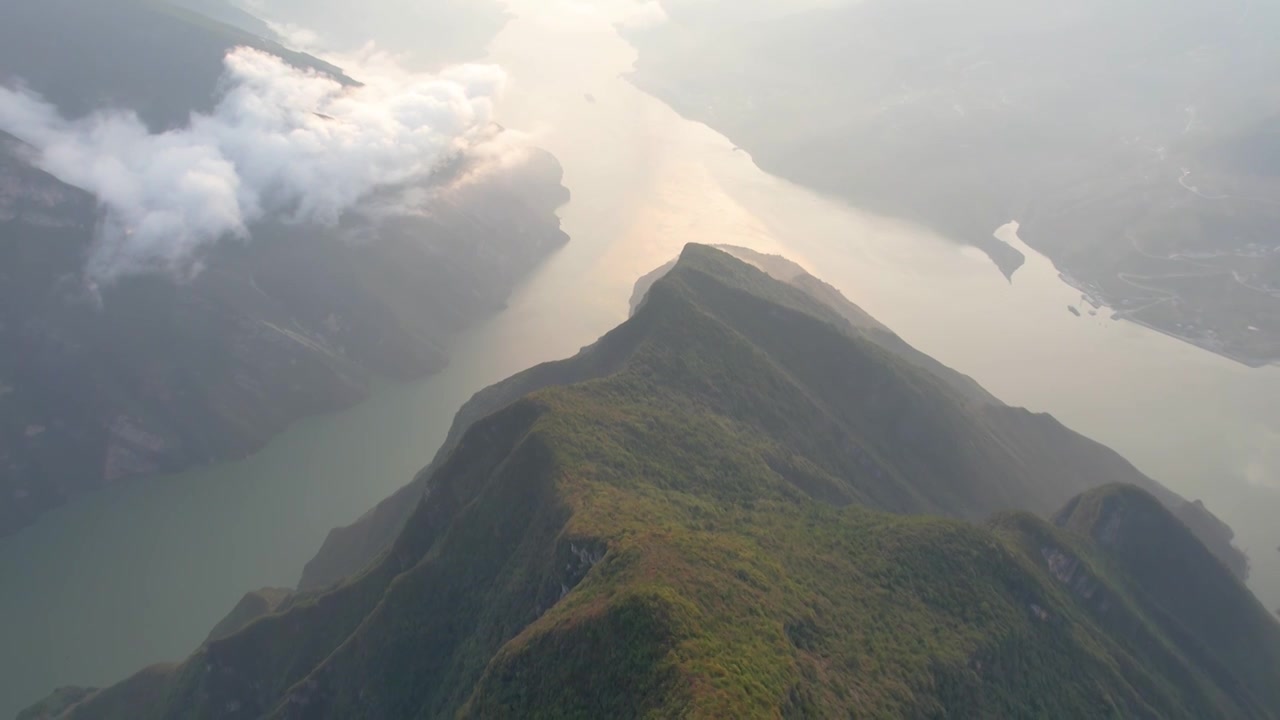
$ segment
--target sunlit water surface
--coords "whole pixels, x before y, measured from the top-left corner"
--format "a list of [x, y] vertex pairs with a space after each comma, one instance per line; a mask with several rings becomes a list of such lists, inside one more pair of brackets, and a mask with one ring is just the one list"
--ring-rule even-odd
[[434, 454], [456, 409], [472, 392], [538, 362], [570, 355], [625, 318], [634, 280], [674, 257], [687, 242], [730, 243], [787, 255], [832, 284], [923, 351], [974, 377], [1007, 402], [1053, 413], [1067, 424], [1119, 450], [1148, 473], [1189, 497], [1200, 497], [1236, 528], [1255, 565], [1255, 587], [1272, 606], [1280, 604], [1280, 528], [1276, 528], [1280, 466], [1280, 369], [1249, 369], [1129, 323], [1066, 311], [1081, 295], [1060, 281], [1051, 263], [1018, 242], [1013, 224], [1000, 231], [1030, 258], [1010, 284], [985, 257], [908, 223], [874, 216], [767, 175], [714, 130], [686, 121], [624, 80], [636, 56], [603, 16], [571, 1], [513, 0], [515, 19], [492, 45], [492, 60], [506, 66], [512, 78], [498, 118], [562, 160], [574, 200], [560, 213], [573, 241], [520, 288], [504, 313], [456, 340], [449, 370], [419, 383], [381, 387], [369, 401], [351, 411], [302, 421], [249, 460], [123, 485], [77, 501], [0, 545], [0, 718], [62, 684], [106, 684], [150, 662], [183, 657], [249, 588], [292, 585], [330, 527], [348, 522], [404, 483]]

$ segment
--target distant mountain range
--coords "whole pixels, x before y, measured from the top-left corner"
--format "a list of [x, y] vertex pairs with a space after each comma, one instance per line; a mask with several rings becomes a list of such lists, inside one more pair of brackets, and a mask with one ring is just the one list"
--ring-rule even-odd
[[631, 319], [571, 360], [539, 366], [479, 394], [458, 418], [465, 425], [425, 476], [393, 541], [359, 574], [325, 590], [251, 595], [187, 662], [151, 668], [105, 691], [65, 689], [22, 717], [84, 718], [701, 717], [1029, 717], [1280, 718], [1280, 626], [1222, 562], [1164, 505], [1178, 500], [1108, 450], [1041, 416], [997, 404], [972, 381], [922, 356], [822, 283], [780, 259], [691, 245], [666, 273], [650, 278]]
[[1047, 256], [1093, 303], [1104, 303], [1130, 319], [1249, 365], [1280, 362], [1280, 158], [1280, 44], [1280, 11], [1273, 2], [1197, 0], [1046, 1], [983, 0], [950, 6], [927, 0], [832, 2], [666, 0], [667, 22], [627, 34], [640, 52], [633, 81], [683, 113], [722, 132], [766, 170], [878, 213], [906, 218], [983, 249], [1008, 276], [1022, 264], [1021, 253], [991, 236], [996, 228], [1018, 219], [1023, 241]]
[[[568, 199], [555, 158], [535, 152], [524, 166], [424, 198], [412, 213], [372, 227], [346, 222], [335, 227], [266, 218], [250, 229], [255, 242], [219, 242], [201, 260], [204, 270], [188, 280], [157, 273], [125, 277], [95, 297], [80, 278], [102, 216], [95, 197], [36, 168], [34, 148], [0, 132], [0, 535], [11, 533], [75, 494], [134, 476], [166, 472], [247, 455], [299, 417], [346, 407], [363, 398], [373, 377], [415, 378], [444, 367], [448, 336], [502, 308], [513, 285], [566, 240], [554, 211]], [[23, 82], [72, 119], [104, 107], [133, 110], [154, 133], [184, 127], [194, 113], [213, 109], [229, 49], [248, 45], [350, 86], [356, 82], [331, 65], [251, 33], [251, 16], [228, 9], [239, 28], [191, 11], [225, 4], [185, 2], [183, 7], [152, 0], [45, 0], [7, 6], [0, 28], [0, 83]], [[431, 187], [447, 185], [473, 168], [464, 156], [438, 171]]]
[[[254, 0], [252, 7], [270, 18], [283, 20], [286, 29], [295, 28], [314, 34], [329, 48], [341, 51], [357, 51], [376, 41], [378, 49], [393, 53], [414, 68], [423, 69], [437, 68], [446, 64], [481, 59], [490, 40], [504, 27], [509, 18], [504, 3], [497, 0], [385, 0], [356, 4], [343, 0]], [[227, 0], [181, 0], [185, 3], [225, 3]]]
[[79, 117], [104, 107], [136, 111], [153, 131], [185, 126], [192, 112], [208, 112], [214, 107], [228, 49], [244, 45], [277, 55], [299, 67], [311, 69], [351, 82], [341, 70], [314, 57], [288, 49], [276, 41], [188, 10], [198, 3], [173, 4], [164, 0], [51, 0], [17, 3], [6, 11], [6, 21], [0, 28], [0, 82], [22, 82], [54, 103], [66, 116]]

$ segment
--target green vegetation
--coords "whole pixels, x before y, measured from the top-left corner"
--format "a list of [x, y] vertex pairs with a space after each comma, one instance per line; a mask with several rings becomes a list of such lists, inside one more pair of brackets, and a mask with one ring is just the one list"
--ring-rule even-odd
[[[916, 468], [925, 460], [931, 467], [912, 479], [918, 486], [935, 480], [913, 496], [874, 504], [892, 510], [939, 513], [980, 521], [997, 511], [1017, 507], [1048, 514], [1076, 493], [1103, 483], [1130, 483], [1153, 492], [1171, 507], [1190, 507], [1200, 539], [1244, 572], [1247, 564], [1231, 544], [1231, 532], [1203, 508], [1185, 502], [1145, 476], [1111, 450], [1069, 430], [1050, 417], [1006, 406], [972, 380], [915, 349], [834, 289], [783, 258], [727, 246], [727, 252], [766, 271], [772, 279], [719, 253], [681, 258], [681, 278], [692, 301], [717, 314], [715, 320], [772, 357], [771, 384], [752, 385], [733, 367], [721, 377], [756, 394], [775, 386], [782, 389], [742, 412], [767, 417], [781, 407], [795, 406], [786, 419], [791, 438], [809, 442], [803, 455], [790, 449], [773, 459], [793, 483], [806, 483], [827, 502], [876, 501], [834, 477], [853, 478], [878, 471], [868, 450], [848, 439], [868, 440], [862, 426], [879, 435], [892, 463]], [[459, 411], [447, 439], [432, 464], [410, 483], [350, 526], [334, 530], [304, 572], [299, 588], [320, 590], [360, 571], [393, 542], [425, 491], [431, 477], [473, 423], [534, 391], [586, 381], [615, 373], [630, 361], [653, 324], [643, 317], [618, 329], [572, 359], [539, 365], [480, 392]], [[639, 308], [651, 287], [674, 268], [675, 261], [638, 281], [631, 307]], [[836, 347], [824, 367], [805, 363], [818, 343]], [[783, 338], [779, 312], [796, 312], [803, 327]], [[903, 387], [877, 387], [893, 377], [923, 390], [896, 395]], [[886, 411], [868, 405], [865, 386], [879, 394]], [[762, 328], [752, 315], [762, 308], [767, 321]], [[823, 432], [825, 441], [815, 447], [813, 432]], [[850, 415], [858, 425], [833, 421]], [[972, 481], [957, 498], [953, 490]], [[716, 277], [714, 284], [700, 281], [699, 277]]]
[[[153, 130], [187, 126], [192, 112], [209, 112], [214, 106], [227, 50], [243, 45], [275, 54], [298, 67], [328, 74], [346, 83], [353, 82], [337, 68], [314, 57], [290, 50], [273, 41], [181, 8], [165, 0], [49, 0], [37, 3], [17, 3], [8, 8], [6, 22], [0, 25], [0, 65], [11, 77], [20, 77], [69, 117], [77, 117], [105, 107], [135, 111]], [[45, 42], [48, 37], [58, 37], [58, 43]]]
[[41, 702], [24, 710], [17, 716], [17, 720], [46, 720], [57, 717], [76, 703], [95, 692], [93, 689], [76, 687], [64, 687], [57, 690]]
[[[657, 283], [635, 316], [588, 352], [626, 360], [592, 380], [535, 392], [474, 423], [433, 473], [427, 493], [392, 546], [363, 574], [327, 592], [297, 595], [229, 637], [210, 642], [179, 668], [155, 668], [74, 707], [71, 718], [728, 717], [1279, 718], [1273, 680], [1280, 671], [1280, 629], [1236, 579], [1155, 498], [1132, 486], [1112, 486], [1071, 501], [1052, 524], [1027, 514], [1003, 514], [987, 525], [882, 511], [960, 508], [963, 515], [1016, 498], [1041, 503], [1054, 492], [999, 454], [1019, 438], [971, 413], [967, 396], [864, 338], [809, 296], [711, 248], [690, 246], [672, 273]], [[1207, 583], [1196, 598], [1167, 598], [1168, 587]], [[1187, 562], [1149, 563], [1161, 547]], [[1117, 514], [1108, 497], [1137, 510]]]
[[233, 634], [257, 619], [277, 611], [292, 595], [292, 591], [280, 588], [266, 588], [247, 593], [229, 614], [210, 631], [206, 641], [220, 639]]

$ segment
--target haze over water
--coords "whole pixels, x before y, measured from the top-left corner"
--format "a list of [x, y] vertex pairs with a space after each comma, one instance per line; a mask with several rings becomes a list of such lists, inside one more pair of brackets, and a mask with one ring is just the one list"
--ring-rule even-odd
[[516, 292], [507, 311], [456, 340], [446, 372], [413, 385], [380, 388], [364, 405], [344, 413], [303, 421], [246, 461], [113, 487], [45, 517], [36, 526], [0, 543], [0, 577], [25, 579], [0, 588], [1, 664], [11, 669], [0, 685], [0, 718], [59, 685], [108, 683], [146, 664], [187, 655], [247, 589], [292, 585], [331, 527], [347, 523], [406, 482], [432, 457], [459, 405], [475, 391], [538, 362], [568, 356], [625, 319], [635, 279], [673, 258], [687, 242], [730, 243], [788, 256], [831, 284], [926, 353], [974, 377], [1006, 402], [1052, 413], [1068, 425], [1115, 448], [1149, 474], [1190, 498], [1200, 498], [1233, 526], [1254, 562], [1254, 586], [1270, 607], [1280, 604], [1280, 558], [1276, 554], [1280, 461], [1280, 367], [1252, 370], [1133, 324], [1066, 311], [1081, 295], [1060, 281], [1050, 262], [1024, 247], [1029, 263], [1008, 284], [986, 257], [910, 224], [865, 213], [763, 173], [728, 140], [704, 126], [689, 122], [624, 80], [636, 55], [603, 16], [578, 3], [512, 0], [514, 19], [492, 45], [492, 58], [512, 75], [498, 118], [559, 157], [574, 200], [560, 213], [572, 241]]

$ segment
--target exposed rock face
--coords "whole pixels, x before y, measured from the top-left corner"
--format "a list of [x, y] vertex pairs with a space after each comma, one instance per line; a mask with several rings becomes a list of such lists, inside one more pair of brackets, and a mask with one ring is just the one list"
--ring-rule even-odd
[[27, 149], [11, 136], [0, 132], [0, 224], [19, 220], [33, 226], [49, 228], [73, 227], [78, 220], [82, 221], [93, 204], [82, 192], [58, 182], [46, 174], [30, 166], [26, 161]]
[[[1269, 696], [1256, 698], [1271, 711], [1278, 707], [1274, 677], [1260, 671], [1256, 658], [1280, 658], [1280, 647], [1261, 649], [1259, 636], [1275, 636], [1277, 627], [1267, 611], [1250, 592], [1238, 592], [1239, 582], [1232, 572], [1180, 519], [1150, 496], [1132, 487], [1110, 486], [1088, 492], [1070, 502], [1052, 518], [1056, 525], [1099, 548], [1103, 557], [1091, 560], [1089, 572], [1093, 578], [1128, 578], [1122, 586], [1125, 597], [1105, 596], [1108, 622], [1115, 633], [1129, 636], [1132, 641], [1152, 645], [1171, 642], [1181, 644], [1187, 657], [1202, 665], [1210, 676], [1218, 679], [1234, 676], [1232, 682], [1261, 683], [1256, 687], [1267, 687]], [[1135, 602], [1150, 605], [1145, 614], [1152, 620], [1151, 637], [1141, 636], [1130, 607]], [[1094, 597], [1093, 611], [1102, 614]]]
[[1069, 551], [1053, 546], [1045, 546], [1040, 550], [1051, 574], [1064, 585], [1082, 602], [1093, 607], [1098, 613], [1105, 613], [1108, 606], [1106, 599], [1099, 596], [1101, 584], [1095, 576], [1087, 569], [1079, 558], [1071, 555]]

